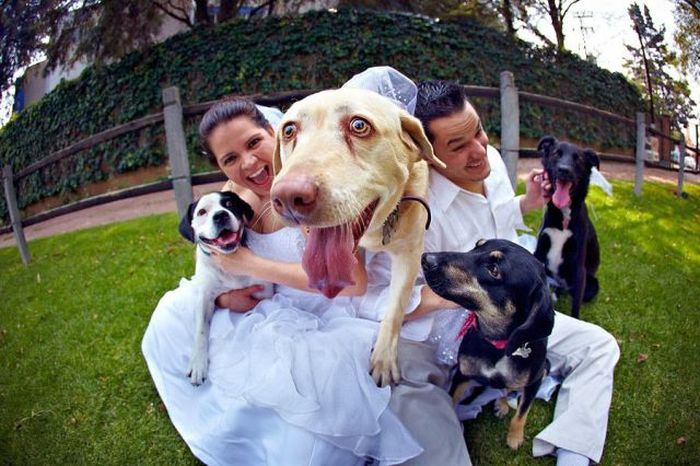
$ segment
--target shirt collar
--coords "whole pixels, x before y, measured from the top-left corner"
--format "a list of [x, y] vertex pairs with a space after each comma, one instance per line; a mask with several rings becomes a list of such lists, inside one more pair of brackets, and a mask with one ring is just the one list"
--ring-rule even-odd
[[[437, 206], [441, 211], [445, 212], [460, 193], [469, 196], [474, 196], [480, 199], [487, 200], [486, 197], [463, 189], [432, 168], [430, 171], [429, 196], [429, 201]], [[485, 183], [485, 188], [487, 193], [492, 190]], [[488, 181], [489, 176], [485, 182]]]

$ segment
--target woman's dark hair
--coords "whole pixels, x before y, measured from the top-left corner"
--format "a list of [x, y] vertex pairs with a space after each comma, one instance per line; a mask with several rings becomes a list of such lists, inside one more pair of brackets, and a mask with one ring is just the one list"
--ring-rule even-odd
[[257, 107], [253, 101], [245, 98], [228, 98], [217, 103], [210, 108], [203, 116], [199, 126], [199, 131], [200, 143], [202, 147], [204, 156], [212, 165], [217, 166], [217, 161], [209, 145], [209, 137], [214, 130], [220, 125], [241, 116], [245, 116], [249, 118], [259, 127], [265, 129], [269, 128], [270, 124], [263, 114]]
[[433, 120], [451, 115], [464, 109], [466, 100], [468, 100], [463, 86], [455, 82], [437, 80], [435, 81], [427, 81], [418, 83], [417, 87], [418, 91], [415, 112], [415, 116], [421, 121], [424, 130], [429, 140], [434, 143], [434, 136], [429, 129], [429, 125]]

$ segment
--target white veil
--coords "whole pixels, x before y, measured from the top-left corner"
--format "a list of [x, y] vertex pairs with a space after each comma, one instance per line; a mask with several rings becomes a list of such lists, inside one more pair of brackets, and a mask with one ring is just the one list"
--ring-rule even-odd
[[352, 88], [370, 90], [388, 98], [407, 111], [412, 115], [414, 114], [417, 97], [417, 87], [411, 80], [401, 73], [393, 68], [388, 66], [379, 66], [375, 67], [371, 67], [360, 73], [355, 75], [342, 86], [342, 88]]

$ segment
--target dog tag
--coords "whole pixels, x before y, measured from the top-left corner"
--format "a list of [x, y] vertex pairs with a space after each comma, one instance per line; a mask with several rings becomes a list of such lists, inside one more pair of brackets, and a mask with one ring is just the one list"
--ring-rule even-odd
[[383, 225], [382, 231], [383, 235], [382, 240], [382, 245], [386, 245], [390, 242], [392, 233], [395, 229], [398, 220], [399, 214], [399, 206], [397, 205], [395, 209], [391, 212], [385, 221]]
[[532, 350], [528, 347], [528, 343], [526, 343], [511, 354], [513, 355], [511, 356], [519, 356], [523, 358], [524, 359], [528, 358]]

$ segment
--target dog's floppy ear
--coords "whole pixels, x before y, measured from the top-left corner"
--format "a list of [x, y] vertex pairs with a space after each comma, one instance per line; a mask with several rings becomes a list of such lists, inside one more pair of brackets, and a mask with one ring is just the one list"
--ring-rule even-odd
[[550, 155], [552, 147], [556, 145], [557, 141], [555, 137], [549, 136], [544, 136], [539, 142], [537, 148], [538, 152], [547, 157]]
[[401, 112], [400, 117], [402, 132], [402, 139], [406, 133], [417, 146], [423, 159], [425, 159], [428, 163], [441, 168], [446, 168], [446, 165], [439, 159], [434, 154], [433, 148], [424, 131], [421, 122], [416, 118], [405, 112]]
[[282, 167], [281, 158], [281, 138], [282, 124], [280, 126], [275, 134], [275, 142], [273, 152], [272, 160], [272, 164], [273, 174], [276, 175], [278, 174]]
[[600, 163], [598, 155], [594, 151], [590, 149], [587, 149], [583, 151], [585, 161], [591, 168], [594, 167], [598, 169], [600, 168]]
[[190, 242], [195, 243], [195, 233], [191, 225], [195, 209], [198, 202], [197, 200], [189, 205], [188, 210], [186, 215], [181, 218], [179, 226], [179, 231], [182, 236]]
[[527, 299], [526, 306], [529, 306], [529, 314], [524, 323], [517, 327], [511, 335], [506, 346], [506, 355], [509, 356], [526, 343], [547, 337], [551, 334], [554, 322], [554, 312], [552, 306], [550, 293], [544, 277], [544, 273], [542, 273], [535, 283]]

